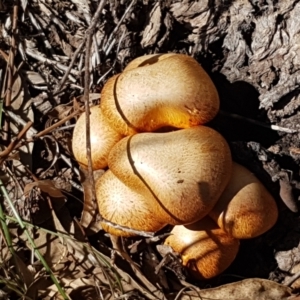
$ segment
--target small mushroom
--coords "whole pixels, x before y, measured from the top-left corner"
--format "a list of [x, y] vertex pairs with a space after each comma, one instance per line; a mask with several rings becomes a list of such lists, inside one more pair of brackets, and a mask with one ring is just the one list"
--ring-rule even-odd
[[278, 212], [277, 206], [273, 197], [255, 176], [255, 175], [244, 167], [236, 163], [233, 163], [233, 172], [229, 183], [216, 204], [209, 214], [224, 231], [236, 238], [241, 239], [253, 238], [262, 234], [268, 230], [277, 222]]
[[[157, 218], [155, 210], [153, 210], [153, 202], [156, 199], [151, 199], [151, 195], [147, 197], [144, 195], [138, 193], [128, 187], [122, 182], [109, 170], [105, 172], [105, 174], [98, 179], [96, 183], [96, 194], [99, 211], [103, 218], [109, 221], [135, 230], [155, 232], [163, 228], [167, 224], [162, 222]], [[100, 224], [104, 230], [114, 235], [126, 237], [134, 236], [133, 233], [114, 228], [103, 222]]]
[[182, 263], [187, 269], [192, 276], [198, 279], [208, 279], [216, 276], [223, 272], [233, 261], [238, 253], [239, 245], [239, 240], [232, 237], [219, 228], [215, 222], [208, 217], [206, 217], [195, 223], [188, 225], [176, 225], [171, 232], [171, 235], [165, 240], [165, 244], [171, 246], [173, 250], [181, 255]]
[[[107, 159], [111, 148], [123, 137], [113, 129], [107, 122], [99, 106], [95, 106], [90, 108], [90, 122], [91, 126], [90, 129], [91, 151], [92, 165], [94, 170], [101, 169], [107, 167]], [[73, 153], [76, 159], [81, 166], [87, 167], [88, 163], [87, 157], [86, 136], [86, 116], [84, 112], [79, 118], [76, 123], [73, 133], [72, 144]]]

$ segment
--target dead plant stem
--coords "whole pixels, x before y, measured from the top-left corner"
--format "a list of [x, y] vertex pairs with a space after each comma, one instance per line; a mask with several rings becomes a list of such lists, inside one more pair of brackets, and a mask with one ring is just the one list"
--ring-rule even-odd
[[[96, 11], [89, 27], [86, 33], [86, 40], [85, 63], [84, 87], [84, 98], [86, 117], [86, 145], [87, 149], [88, 167], [88, 178], [92, 185], [92, 193], [93, 203], [96, 203], [96, 196], [95, 183], [93, 175], [92, 163], [91, 154], [90, 129], [90, 115], [89, 98], [90, 76], [90, 59], [92, 39], [98, 20], [106, 2], [105, 0], [101, 0]], [[95, 209], [96, 211], [96, 206]]]
[[13, 8], [13, 15], [12, 19], [13, 19], [12, 27], [12, 31], [11, 44], [8, 62], [8, 66], [7, 71], [8, 69], [7, 86], [6, 100], [5, 103], [6, 107], [9, 107], [11, 103], [12, 91], [14, 72], [14, 65], [16, 50], [16, 42], [17, 26], [18, 6], [16, 3]]
[[[67, 79], [68, 75], [70, 72], [73, 66], [78, 55], [82, 49], [85, 43], [86, 47], [86, 54], [90, 55], [88, 56], [85, 57], [85, 90], [86, 88], [89, 93], [89, 86], [90, 85], [86, 86], [87, 80], [87, 73], [88, 75], [88, 84], [90, 83], [89, 76], [90, 76], [89, 72], [90, 56], [91, 39], [89, 42], [88, 39], [92, 37], [97, 24], [101, 13], [106, 3], [106, 1], [105, 0], [101, 0], [95, 13], [93, 17], [90, 25], [88, 29], [87, 30], [82, 42], [78, 48], [73, 55], [71, 62], [56, 90], [56, 92], [62, 88]], [[84, 91], [84, 95], [86, 95], [86, 91]], [[89, 44], [90, 45], [88, 50], [87, 48]], [[88, 60], [88, 64], [87, 66], [87, 62]], [[86, 112], [89, 113], [89, 111]]]
[[0, 165], [3, 163], [10, 153], [14, 150], [26, 133], [31, 127], [33, 123], [32, 122], [28, 122], [25, 126], [19, 133], [16, 139], [12, 141], [6, 149], [0, 153]]
[[[12, 20], [13, 18], [12, 29], [11, 46], [8, 60], [7, 71], [7, 85], [5, 101], [5, 106], [9, 108], [11, 104], [12, 90], [14, 74], [14, 63], [16, 51], [16, 45], [17, 25], [18, 9], [18, 5], [17, 1], [16, 1], [13, 7], [13, 13]], [[5, 141], [9, 141], [9, 132], [10, 124], [8, 119], [6, 119], [4, 123], [4, 134], [3, 138]]]
[[63, 124], [67, 121], [78, 115], [82, 113], [82, 111], [81, 110], [77, 110], [75, 111], [61, 120], [52, 125], [36, 134], [33, 138], [34, 139], [36, 139], [48, 134], [58, 127]]
[[60, 91], [63, 87], [65, 83], [76, 60], [78, 55], [81, 51], [86, 41], [86, 37], [85, 35], [82, 42], [74, 53], [72, 57], [71, 61], [65, 73], [60, 82], [56, 88], [54, 92], [55, 94]]

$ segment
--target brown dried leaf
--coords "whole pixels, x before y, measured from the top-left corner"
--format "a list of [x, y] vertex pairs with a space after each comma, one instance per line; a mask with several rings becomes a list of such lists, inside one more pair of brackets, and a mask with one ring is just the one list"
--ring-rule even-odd
[[[300, 3], [295, 3], [298, 1], [280, 1], [269, 6], [264, 10], [259, 9], [259, 3], [256, 3], [255, 8], [250, 2], [240, 1], [234, 1], [235, 3], [230, 7], [228, 15], [230, 19], [230, 25], [227, 29], [227, 35], [224, 41], [223, 47], [226, 52], [226, 60], [221, 73], [226, 75], [230, 82], [241, 80], [251, 83], [260, 93], [260, 106], [266, 109], [272, 107], [274, 103], [278, 102], [280, 98], [295, 90], [300, 81], [299, 80], [300, 69], [299, 65], [300, 59], [300, 45], [294, 42], [299, 39], [300, 35], [298, 28], [300, 23], [298, 16], [300, 12]], [[260, 10], [261, 14], [257, 16], [256, 9]]]
[[185, 293], [178, 299], [183, 300], [198, 300], [200, 295], [204, 299], [225, 300], [223, 299], [238, 300], [251, 300], [255, 299], [264, 300], [277, 300], [279, 299], [284, 300], [291, 296], [291, 289], [287, 287], [269, 280], [261, 279], [253, 278], [255, 279], [248, 279], [233, 283], [220, 286], [221, 287], [199, 290], [197, 294], [195, 291]]
[[24, 72], [25, 75], [30, 84], [35, 85], [45, 85], [46, 83], [45, 79], [37, 72], [32, 71], [28, 70]]
[[72, 105], [68, 104], [62, 104], [55, 107], [50, 111], [48, 115], [53, 118], [55, 118], [59, 120], [61, 120], [68, 116], [73, 109]]
[[65, 198], [65, 197], [61, 192], [60, 190], [55, 187], [54, 183], [50, 180], [41, 180], [34, 182], [30, 183], [25, 186], [24, 191], [25, 194], [29, 194], [32, 189], [36, 187], [37, 187], [43, 192], [47, 194], [51, 197], [58, 198]]
[[18, 270], [19, 275], [21, 276], [21, 280], [23, 281], [26, 286], [28, 286], [33, 282], [34, 278], [34, 274], [29, 270], [28, 265], [26, 265], [24, 261], [21, 259], [17, 253], [15, 253], [14, 256], [14, 263], [15, 263]]
[[219, 36], [214, 36], [214, 33], [218, 33], [214, 21], [215, 16], [219, 15], [219, 11], [222, 9], [222, 5], [215, 4], [214, 7], [209, 0], [203, 1], [180, 0], [176, 0], [172, 2], [170, 7], [170, 11], [174, 18], [180, 23], [186, 24], [191, 28], [188, 40], [198, 46], [197, 51], [207, 50], [208, 43], [216, 39], [219, 39]]
[[51, 208], [47, 199], [48, 196], [52, 206], [56, 211], [60, 211], [65, 204], [66, 200], [64, 195], [60, 191], [60, 190], [55, 187], [53, 181], [49, 180], [42, 180], [27, 184], [24, 189], [24, 195], [28, 197], [29, 201], [31, 201], [31, 216], [35, 224], [41, 224], [50, 219], [51, 217]]
[[[84, 241], [84, 237], [83, 237], [81, 232], [77, 225], [73, 222], [71, 217], [66, 209], [57, 213], [53, 212], [53, 221], [55, 225], [56, 230], [62, 233], [68, 234], [74, 238], [72, 239], [68, 239], [62, 238], [68, 249], [68, 252], [71, 253], [76, 262], [80, 262], [81, 263], [87, 260], [88, 253], [86, 248], [84, 247], [83, 246], [81, 242]], [[66, 231], [66, 229], [67, 228], [70, 230]], [[74, 239], [77, 238], [78, 242]]]
[[[57, 271], [61, 269], [64, 269], [68, 260], [67, 256], [68, 252], [66, 246], [61, 243], [59, 238], [55, 236], [50, 235], [44, 231], [40, 230], [37, 236], [34, 240], [36, 246], [46, 261], [53, 271]], [[27, 244], [29, 249], [31, 247], [29, 241]]]
[[150, 46], [153, 46], [156, 42], [157, 41], [161, 26], [161, 22], [162, 14], [160, 4], [160, 2], [156, 2], [150, 13], [149, 18], [149, 22], [146, 27], [143, 33], [141, 44], [143, 48]]
[[34, 299], [32, 300], [38, 299], [38, 293], [41, 291], [46, 290], [47, 287], [52, 284], [51, 279], [39, 276], [31, 283], [33, 284], [29, 285], [26, 291], [24, 296], [28, 297], [28, 299]]
[[[17, 74], [17, 69], [15, 66], [13, 69], [14, 75], [15, 77], [13, 82], [12, 89], [11, 105], [14, 110], [16, 110], [20, 109], [23, 103], [24, 99], [24, 91], [23, 89], [21, 77]], [[4, 60], [8, 63], [9, 59], [8, 55], [3, 51], [0, 48], [0, 53]]]

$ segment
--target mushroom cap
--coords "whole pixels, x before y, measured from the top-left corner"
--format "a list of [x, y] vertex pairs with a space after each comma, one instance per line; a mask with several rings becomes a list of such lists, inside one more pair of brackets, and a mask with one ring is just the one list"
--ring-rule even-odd
[[175, 225], [192, 223], [202, 218], [212, 209], [230, 179], [232, 161], [228, 144], [221, 135], [211, 128], [203, 126], [196, 127], [165, 133], [143, 133], [124, 138], [113, 147], [108, 158], [108, 164], [111, 171], [124, 183], [138, 193], [146, 195], [150, 193], [156, 200], [154, 209], [157, 215], [163, 222]]
[[[129, 188], [123, 183], [109, 170], [96, 181], [96, 194], [99, 211], [102, 217], [107, 220], [126, 227], [137, 230], [155, 232], [163, 228], [167, 224], [160, 221], [156, 218], [155, 211], [152, 210], [151, 202], [142, 195], [137, 193]], [[100, 224], [104, 230], [114, 235], [126, 237], [134, 236], [134, 234], [129, 232], [114, 228], [103, 222]]]
[[186, 128], [206, 123], [214, 118], [218, 111], [219, 107], [219, 99], [217, 91], [211, 79], [195, 59], [186, 55], [184, 54], [169, 54], [153, 55], [146, 59], [142, 57], [135, 60], [120, 74], [116, 75], [109, 79], [103, 88], [100, 104], [104, 114], [112, 127], [117, 131], [124, 135], [130, 135], [139, 132], [152, 132], [162, 127], [169, 126], [180, 128]]
[[[111, 148], [123, 137], [113, 129], [107, 122], [99, 106], [95, 106], [90, 108], [90, 128], [91, 150], [92, 165], [94, 170], [101, 169], [107, 167], [107, 160]], [[86, 146], [86, 116], [85, 111], [79, 118], [76, 123], [73, 133], [72, 144], [73, 153], [76, 159], [80, 165], [86, 168], [88, 164]]]
[[238, 253], [239, 245], [239, 240], [232, 237], [219, 228], [215, 222], [208, 217], [206, 217], [195, 223], [188, 225], [176, 225], [171, 232], [171, 235], [165, 240], [165, 244], [171, 246], [173, 250], [181, 255], [183, 264], [194, 277], [200, 279], [208, 279], [216, 276], [224, 271], [233, 261]]
[[236, 163], [233, 163], [233, 170], [231, 178], [228, 184], [217, 203], [209, 214], [217, 223], [222, 229], [234, 237], [241, 239], [253, 238], [262, 234], [268, 230], [277, 222], [278, 212], [277, 206], [273, 197], [255, 176], [255, 175], [244, 167]]

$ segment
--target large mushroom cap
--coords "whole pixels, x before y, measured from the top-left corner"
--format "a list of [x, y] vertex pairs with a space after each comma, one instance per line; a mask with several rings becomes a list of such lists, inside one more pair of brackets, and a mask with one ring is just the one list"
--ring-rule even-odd
[[186, 55], [172, 54], [153, 55], [139, 58], [130, 63], [123, 73], [116, 75], [109, 79], [102, 90], [101, 105], [104, 114], [109, 121], [111, 126], [124, 135], [130, 135], [139, 132], [152, 132], [159, 128], [166, 126], [172, 126], [178, 128], [186, 128], [206, 123], [215, 117], [219, 108], [219, 99], [217, 91], [211, 79], [195, 59]]
[[[96, 193], [99, 211], [103, 218], [109, 221], [135, 230], [155, 232], [162, 228], [167, 224], [160, 221], [156, 216], [156, 214], [151, 205], [151, 199], [147, 198], [143, 195], [137, 193], [128, 187], [123, 183], [109, 170], [96, 181]], [[134, 236], [134, 234], [129, 232], [114, 228], [104, 223], [101, 223], [103, 229], [112, 234], [125, 237]]]
[[160, 219], [169, 224], [185, 224], [194, 222], [202, 218], [212, 209], [228, 182], [231, 172], [231, 155], [228, 145], [222, 136], [213, 129], [203, 126], [199, 126], [172, 132], [162, 133], [143, 133], [124, 138], [114, 146], [109, 155], [108, 164], [111, 171], [126, 185], [141, 194], [150, 194], [156, 199], [155, 210]]

